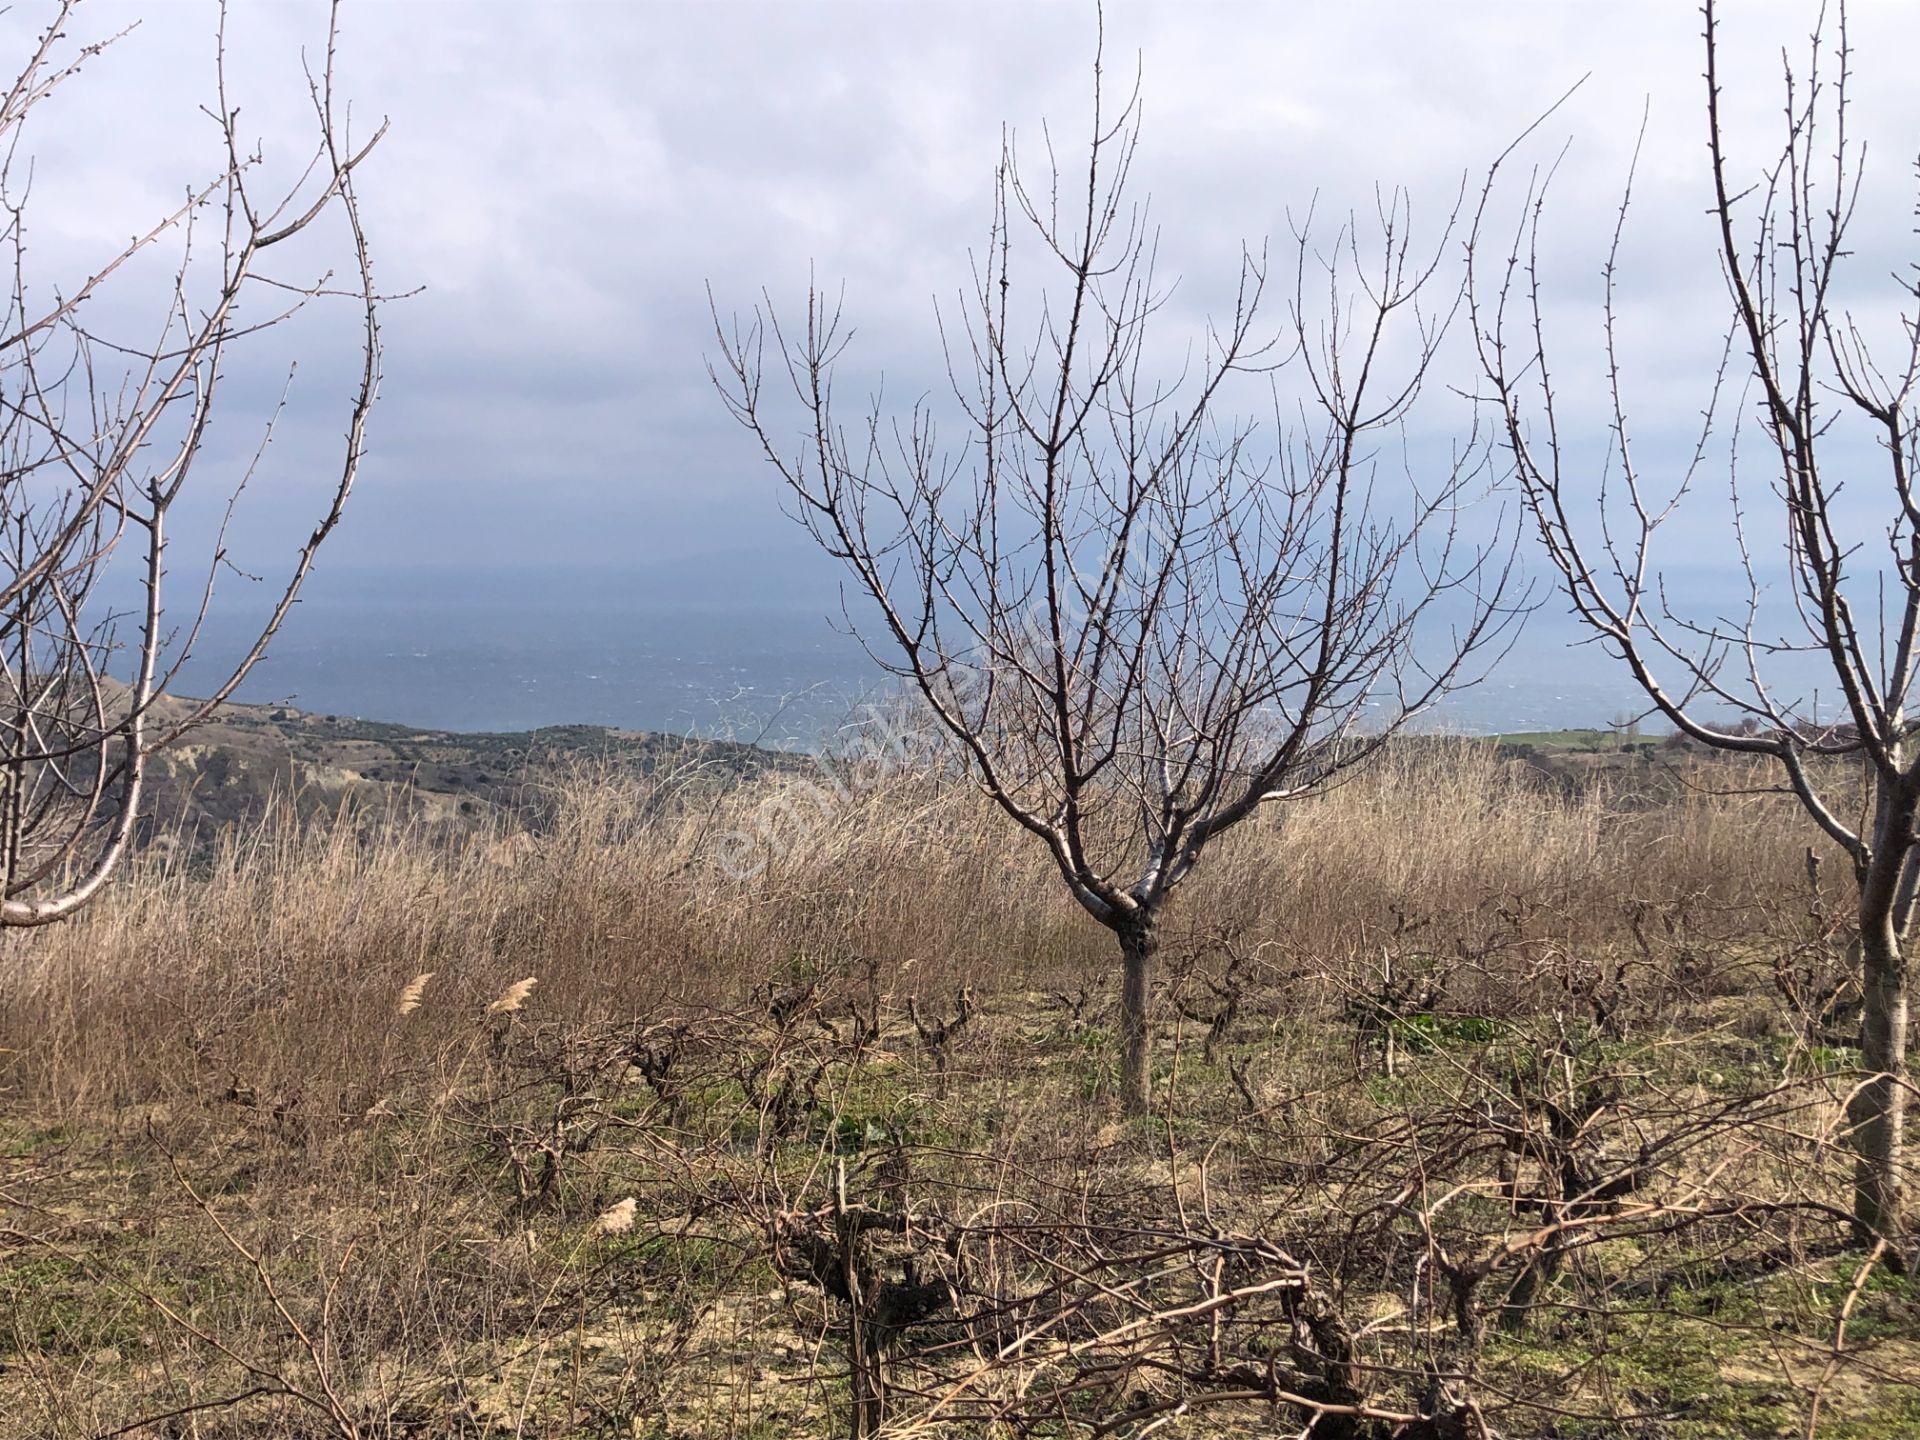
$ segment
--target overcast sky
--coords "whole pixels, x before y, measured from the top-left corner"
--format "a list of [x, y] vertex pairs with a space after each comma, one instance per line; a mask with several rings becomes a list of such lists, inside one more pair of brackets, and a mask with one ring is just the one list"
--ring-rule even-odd
[[[810, 273], [844, 288], [859, 334], [848, 361], [850, 390], [885, 370], [890, 393], [908, 396], [938, 376], [933, 302], [954, 296], [984, 230], [1003, 126], [1035, 152], [1043, 121], [1065, 142], [1086, 130], [1095, 12], [1087, 3], [494, 3], [490, 0], [345, 0], [339, 71], [362, 131], [384, 114], [392, 129], [364, 174], [364, 205], [383, 285], [421, 291], [387, 310], [387, 379], [359, 495], [315, 582], [318, 593], [368, 571], [481, 571], [577, 560], [644, 584], [710, 585], [721, 563], [744, 567], [733, 593], [812, 591], [804, 537], [779, 516], [775, 486], [709, 391], [707, 286], [728, 306], [801, 301]], [[1142, 71], [1144, 123], [1136, 193], [1151, 197], [1165, 269], [1185, 277], [1165, 327], [1191, 326], [1228, 280], [1242, 240], [1286, 239], [1289, 214], [1370, 205], [1375, 184], [1406, 186], [1432, 239], [1460, 188], [1574, 82], [1589, 78], [1523, 151], [1523, 166], [1564, 155], [1549, 223], [1548, 294], [1575, 378], [1593, 373], [1598, 266], [1644, 106], [1649, 134], [1626, 259], [1637, 424], [1650, 443], [1684, 434], [1719, 342], [1722, 297], [1706, 221], [1699, 15], [1686, 3], [1139, 4], [1108, 0], [1109, 68]], [[70, 274], [129, 235], [217, 160], [210, 122], [214, 6], [91, 0], [74, 24], [81, 39], [139, 24], [62, 93], [30, 129], [38, 261]], [[1857, 127], [1874, 157], [1861, 248], [1895, 258], [1911, 227], [1910, 162], [1920, 144], [1920, 100], [1907, 60], [1920, 50], [1920, 8], [1857, 5]], [[251, 2], [235, 6], [229, 43], [242, 130], [260, 136], [269, 167], [300, 162], [300, 50], [324, 38], [324, 4]], [[1739, 168], [1755, 174], [1771, 152], [1781, 45], [1798, 45], [1815, 11], [1809, 2], [1729, 7], [1729, 116]], [[270, 554], [280, 519], [301, 517], [300, 444], [338, 430], [343, 329], [313, 325], [287, 433], [246, 535]], [[230, 444], [284, 378], [269, 346], [234, 385]], [[1416, 439], [1438, 443], [1468, 422], [1465, 403], [1440, 391], [1415, 419]], [[47, 8], [25, 0], [0, 22], [13, 54]]]

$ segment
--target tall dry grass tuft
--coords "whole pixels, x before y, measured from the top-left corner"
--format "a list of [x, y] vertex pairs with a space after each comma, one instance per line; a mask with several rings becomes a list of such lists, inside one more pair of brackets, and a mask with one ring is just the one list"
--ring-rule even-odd
[[1441, 926], [1490, 902], [1517, 901], [1558, 910], [1572, 940], [1602, 941], [1621, 935], [1624, 908], [1638, 902], [1694, 895], [1736, 908], [1801, 881], [1806, 835], [1788, 797], [1753, 793], [1752, 776], [1732, 764], [1673, 774], [1651, 762], [1582, 776], [1511, 761], [1485, 741], [1436, 739], [1403, 746], [1361, 778], [1302, 805], [1275, 808], [1201, 878], [1189, 912], [1237, 920], [1327, 954], [1336, 952], [1401, 912]]
[[[0, 1017], [8, 1089], [53, 1108], [160, 1101], [230, 1066], [258, 1085], [326, 1083], [344, 1093], [370, 1082], [387, 1060], [396, 1010], [408, 1019], [405, 1045], [432, 1054], [479, 1008], [516, 1009], [538, 975], [543, 1018], [580, 1020], [739, 995], [774, 971], [857, 959], [937, 996], [968, 980], [1004, 991], [1072, 985], [1106, 972], [1106, 939], [1062, 897], [1044, 855], [970, 787], [921, 774], [877, 774], [830, 786], [793, 774], [717, 791], [679, 776], [581, 770], [544, 797], [541, 822], [531, 832], [502, 819], [453, 842], [395, 812], [300, 822], [282, 808], [195, 860], [183, 847], [151, 847], [81, 920], [47, 932], [0, 936], [9, 997]], [[1626, 938], [1634, 905], [1680, 897], [1729, 915], [1804, 891], [1805, 831], [1782, 796], [1744, 792], [1731, 765], [1689, 780], [1646, 773], [1570, 784], [1500, 756], [1485, 742], [1436, 740], [1403, 746], [1372, 772], [1310, 802], [1276, 809], [1217, 847], [1178, 903], [1171, 928], [1199, 937], [1230, 929], [1326, 960], [1351, 953], [1385, 924], [1422, 923], [1435, 949], [1477, 940], [1500, 905], [1541, 908], [1565, 943], [1609, 944]]]

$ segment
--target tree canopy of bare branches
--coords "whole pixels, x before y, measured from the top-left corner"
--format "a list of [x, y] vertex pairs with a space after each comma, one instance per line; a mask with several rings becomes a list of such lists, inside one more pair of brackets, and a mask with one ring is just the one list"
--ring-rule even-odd
[[[338, 524], [356, 479], [380, 376], [379, 305], [353, 179], [386, 127], [356, 139], [335, 89], [336, 12], [321, 55], [308, 63], [314, 150], [284, 173], [245, 141], [228, 90], [225, 13], [216, 37], [208, 176], [125, 245], [55, 283], [28, 264], [34, 114], [55, 90], [85, 82], [82, 72], [123, 35], [86, 44], [73, 37], [77, 0], [59, 4], [0, 102], [0, 238], [14, 257], [0, 328], [0, 866], [5, 873], [0, 925], [37, 926], [73, 915], [107, 880], [134, 835], [149, 758], [204, 719], [236, 690], [286, 619], [322, 545]], [[202, 632], [218, 578], [242, 574], [228, 558], [228, 525], [273, 436], [275, 418], [264, 420], [258, 449], [236, 465], [209, 457], [206, 442], [224, 380], [254, 357], [259, 336], [313, 304], [344, 304], [356, 312], [360, 357], [338, 448], [302, 462], [321, 468], [326, 496], [311, 530], [276, 580], [277, 592], [250, 644], [203, 700], [161, 706]], [[227, 516], [206, 551], [183, 565], [169, 526], [184, 496], [218, 490]], [[158, 256], [173, 256], [172, 279], [146, 298], [135, 293]], [[312, 257], [326, 230], [347, 256], [337, 275]], [[146, 303], [145, 338], [126, 339], [126, 315]]]
[[[1712, 185], [1711, 227], [1729, 302], [1724, 354], [1695, 447], [1676, 462], [1645, 462], [1631, 437], [1617, 298], [1619, 256], [1633, 189], [1630, 177], [1603, 275], [1608, 444], [1585, 452], [1572, 438], [1550, 364], [1540, 285], [1540, 224], [1551, 176], [1536, 177], [1505, 255], [1493, 254], [1487, 234], [1497, 163], [1473, 230], [1472, 307], [1478, 349], [1530, 512], [1574, 612], [1627, 669], [1658, 713], [1689, 738], [1719, 749], [1771, 758], [1816, 825], [1849, 859], [1856, 879], [1863, 994], [1861, 1077], [1849, 1105], [1858, 1160], [1854, 1209], [1864, 1244], [1902, 1235], [1908, 1015], [1905, 953], [1920, 872], [1915, 826], [1920, 770], [1909, 706], [1920, 658], [1920, 506], [1915, 497], [1915, 387], [1920, 378], [1920, 283], [1912, 266], [1894, 280], [1899, 308], [1896, 353], [1876, 355], [1843, 298], [1864, 152], [1848, 128], [1850, 55], [1844, 6], [1814, 31], [1803, 63], [1785, 62], [1784, 135], [1764, 166], [1749, 174], [1728, 150], [1717, 6], [1704, 4], [1705, 126]], [[1662, 580], [1659, 542], [1709, 461], [1716, 423], [1730, 430], [1733, 486], [1730, 550], [1744, 570], [1746, 595], [1709, 615], [1680, 613]], [[1823, 723], [1804, 690], [1804, 666], [1808, 656], [1838, 684], [1844, 715]], [[1878, 544], [1850, 539], [1848, 517], [1871, 505]], [[1794, 615], [1777, 631], [1763, 600], [1770, 592], [1790, 598]]]
[[[1385, 195], [1367, 226], [1347, 219], [1320, 249], [1308, 220], [1297, 226], [1283, 321], [1262, 329], [1272, 275], [1266, 250], [1242, 249], [1230, 316], [1170, 350], [1154, 330], [1170, 298], [1147, 209], [1128, 195], [1138, 136], [1138, 86], [1116, 113], [1104, 100], [1096, 61], [1093, 128], [1080, 166], [1062, 165], [1050, 143], [1036, 184], [1009, 138], [997, 173], [991, 224], [959, 306], [941, 317], [959, 443], [949, 440], [927, 401], [900, 416], [844, 403], [835, 374], [853, 334], [839, 305], [815, 291], [797, 327], [765, 307], [718, 329], [717, 387], [786, 484], [794, 516], [849, 575], [860, 598], [847, 617], [888, 671], [914, 689], [1000, 810], [1044, 845], [1074, 899], [1117, 937], [1122, 958], [1122, 1100], [1142, 1109], [1150, 1092], [1149, 992], [1163, 906], [1212, 841], [1269, 803], [1306, 796], [1333, 783], [1449, 689], [1470, 680], [1515, 615], [1506, 527], [1465, 515], [1488, 479], [1486, 447], [1473, 434], [1421, 474], [1380, 463], [1417, 398], [1462, 293], [1440, 277], [1452, 221], [1431, 251], [1416, 247], [1407, 196]], [[1267, 417], [1236, 413], [1253, 391]], [[1274, 376], [1299, 379], [1289, 402]]]

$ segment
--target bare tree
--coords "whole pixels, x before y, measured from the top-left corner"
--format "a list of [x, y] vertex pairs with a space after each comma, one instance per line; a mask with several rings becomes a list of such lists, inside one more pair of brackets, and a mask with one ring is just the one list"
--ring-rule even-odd
[[[208, 178], [130, 242], [67, 282], [52, 281], [28, 263], [33, 111], [123, 35], [85, 44], [70, 37], [76, 0], [59, 3], [0, 104], [0, 238], [15, 260], [0, 329], [0, 873], [5, 874], [0, 924], [29, 927], [67, 918], [97, 893], [125, 852], [136, 827], [149, 757], [184, 734], [233, 694], [287, 617], [320, 547], [338, 523], [356, 478], [380, 374], [378, 304], [353, 176], [386, 127], [356, 143], [333, 81], [338, 9], [330, 19], [323, 59], [308, 66], [314, 152], [278, 179], [243, 138], [228, 90], [225, 11], [219, 23], [210, 117], [215, 153]], [[321, 463], [328, 494], [310, 532], [291, 558], [249, 646], [202, 700], [161, 705], [196, 645], [221, 574], [241, 575], [227, 554], [228, 522], [261, 461], [279, 412], [263, 424], [258, 449], [236, 466], [205, 454], [221, 382], [255, 353], [257, 339], [312, 303], [352, 306], [361, 350], [356, 384], [343, 403], [345, 438]], [[170, 521], [185, 496], [220, 487], [226, 518], [186, 578], [185, 604], [169, 605]], [[130, 322], [143, 272], [170, 252], [171, 279], [151, 294], [147, 321]], [[341, 281], [314, 254], [327, 226], [349, 256]], [[116, 565], [138, 580], [115, 587]], [[143, 338], [126, 339], [129, 323], [144, 324]]]
[[[1908, 1013], [1905, 948], [1915, 908], [1920, 765], [1909, 708], [1920, 638], [1920, 500], [1915, 493], [1915, 385], [1920, 369], [1920, 269], [1895, 278], [1902, 306], [1892, 364], [1876, 363], [1861, 327], [1839, 299], [1861, 174], [1862, 149], [1848, 131], [1850, 55], [1843, 7], [1835, 34], [1815, 28], [1803, 72], [1785, 63], [1784, 142], [1751, 179], [1740, 176], [1726, 149], [1716, 5], [1706, 0], [1705, 122], [1714, 198], [1711, 215], [1730, 308], [1722, 358], [1696, 444], [1678, 462], [1644, 469], [1630, 437], [1616, 303], [1619, 253], [1633, 189], [1630, 175], [1605, 266], [1604, 330], [1610, 441], [1590, 455], [1574, 445], [1548, 363], [1538, 257], [1540, 219], [1551, 177], [1536, 177], [1504, 262], [1471, 265], [1471, 308], [1482, 361], [1531, 513], [1575, 613], [1625, 665], [1657, 712], [1690, 738], [1718, 749], [1770, 758], [1817, 826], [1848, 855], [1857, 884], [1864, 1076], [1848, 1099], [1857, 1158], [1854, 1215], [1863, 1241], [1901, 1234]], [[1732, 524], [1726, 541], [1744, 568], [1746, 599], [1708, 616], [1682, 614], [1668, 601], [1655, 544], [1714, 452], [1711, 436], [1730, 389], [1753, 413], [1732, 419]], [[1751, 469], [1738, 441], [1744, 427], [1758, 438], [1781, 545], [1775, 554], [1753, 545]], [[1823, 724], [1804, 692], [1809, 664], [1839, 679], [1845, 717]], [[1884, 551], [1865, 549], [1847, 530], [1872, 502]], [[1762, 607], [1771, 580], [1792, 598], [1795, 618], [1777, 621]], [[1469, 248], [1480, 246], [1499, 164], [1494, 166]], [[1876, 463], [1880, 481], [1871, 499], [1860, 493]]]
[[[1122, 961], [1122, 1101], [1141, 1110], [1150, 1092], [1149, 996], [1164, 906], [1213, 841], [1270, 802], [1310, 796], [1371, 756], [1416, 714], [1459, 683], [1508, 627], [1511, 536], [1497, 518], [1475, 528], [1462, 513], [1488, 476], [1477, 433], [1388, 495], [1379, 491], [1379, 449], [1397, 439], [1462, 294], [1436, 281], [1447, 236], [1430, 256], [1414, 251], [1406, 196], [1381, 197], [1377, 244], [1364, 244], [1351, 220], [1318, 252], [1302, 223], [1286, 320], [1269, 336], [1258, 328], [1269, 276], [1266, 253], [1242, 249], [1231, 318], [1169, 354], [1149, 337], [1171, 289], [1155, 274], [1156, 234], [1126, 192], [1137, 143], [1137, 86], [1116, 117], [1104, 104], [1096, 61], [1093, 127], [1083, 169], [1065, 175], [1051, 150], [1041, 185], [1028, 183], [1011, 140], [1004, 145], [987, 243], [956, 315], [943, 317], [945, 361], [964, 441], [948, 444], [927, 401], [891, 419], [879, 399], [850, 417], [835, 395], [835, 367], [852, 336], [837, 305], [811, 293], [802, 329], [783, 328], [769, 305], [719, 331], [715, 384], [788, 486], [796, 519], [851, 575], [865, 609], [846, 618], [889, 673], [911, 684], [991, 800], [1046, 847], [1072, 897], [1117, 939]], [[792, 447], [764, 387], [767, 348], [800, 410]], [[1230, 412], [1249, 382], [1271, 414], [1271, 426]], [[1291, 426], [1274, 371], [1290, 363], [1299, 377]], [[1026, 243], [1054, 282], [1026, 292]]]

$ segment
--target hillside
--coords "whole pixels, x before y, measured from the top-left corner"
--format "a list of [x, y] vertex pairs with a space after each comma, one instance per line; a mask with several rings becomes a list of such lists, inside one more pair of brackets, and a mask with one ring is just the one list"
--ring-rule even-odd
[[[519, 733], [458, 733], [273, 706], [235, 704], [154, 760], [146, 809], [151, 823], [210, 827], [259, 818], [272, 801], [288, 799], [302, 815], [345, 807], [380, 810], [399, 805], [428, 820], [461, 826], [502, 807], [524, 807], [547, 780], [578, 765], [611, 762], [644, 775], [665, 764], [703, 764], [720, 779], [789, 763], [781, 755], [747, 745], [587, 725], [555, 726]], [[160, 713], [182, 713], [192, 701], [167, 700]]]
[[[611, 762], [644, 775], [663, 765], [702, 765], [716, 782], [794, 764], [791, 755], [746, 744], [592, 725], [553, 726], [525, 732], [459, 732], [301, 711], [290, 707], [235, 704], [155, 760], [146, 808], [151, 823], [165, 827], [180, 819], [197, 828], [258, 819], [272, 799], [290, 799], [302, 816], [346, 807], [377, 811], [398, 805], [425, 819], [459, 827], [504, 808], [520, 811], [535, 805], [545, 782], [575, 766]], [[1522, 765], [1551, 788], [1570, 792], [1603, 777], [1633, 789], [1662, 777], [1674, 761], [1710, 758], [1698, 747], [1597, 729], [1492, 736], [1500, 757]], [[181, 714], [195, 702], [168, 698], [161, 705], [161, 717]], [[1408, 736], [1395, 748], [1417, 751], [1433, 743], [1432, 737]]]

